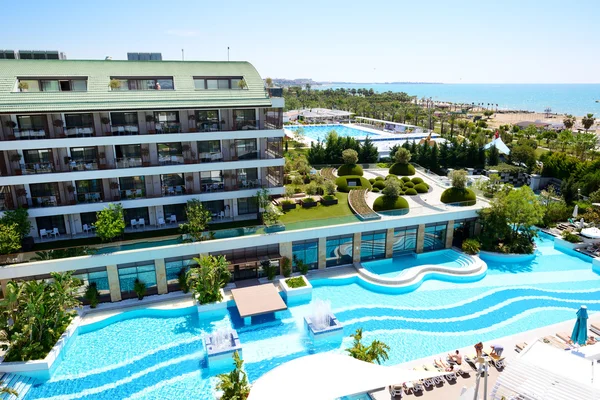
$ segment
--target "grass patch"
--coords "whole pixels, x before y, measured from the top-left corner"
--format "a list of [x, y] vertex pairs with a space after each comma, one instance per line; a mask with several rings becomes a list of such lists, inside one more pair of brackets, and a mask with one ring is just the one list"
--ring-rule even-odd
[[289, 288], [297, 288], [307, 286], [305, 280], [300, 276], [292, 278], [290, 278], [286, 279], [285, 281]]
[[284, 212], [279, 221], [286, 225], [294, 223], [303, 222], [313, 220], [324, 220], [331, 218], [347, 217], [354, 216], [348, 205], [348, 194], [339, 192], [335, 194], [338, 200], [338, 204], [329, 206], [324, 206], [319, 203], [316, 207], [308, 208], [295, 207], [297, 208]]
[[470, 189], [458, 189], [454, 187], [447, 189], [442, 193], [441, 200], [442, 202], [447, 204], [452, 203], [460, 203], [465, 202], [460, 206], [465, 206], [474, 205], [476, 202], [476, 194]]
[[392, 198], [385, 196], [379, 196], [374, 202], [373, 207], [374, 211], [383, 211], [403, 209], [408, 209], [409, 205], [406, 199], [402, 198], [403, 197]]

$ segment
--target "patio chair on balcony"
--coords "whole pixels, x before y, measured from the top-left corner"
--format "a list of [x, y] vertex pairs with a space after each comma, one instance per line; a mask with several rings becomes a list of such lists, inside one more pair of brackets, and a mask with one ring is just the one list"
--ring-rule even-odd
[[89, 225], [87, 224], [83, 224], [83, 232], [87, 234], [88, 233], [92, 230], [91, 229]]
[[145, 229], [145, 220], [144, 218], [140, 218], [138, 221], [137, 225], [139, 226], [143, 226]]
[[60, 236], [60, 234], [59, 229], [55, 227], [52, 232], [49, 233], [55, 237], [55, 238], [59, 236]]
[[161, 226], [165, 226], [166, 228], [166, 224], [164, 218], [158, 218], [158, 220], [157, 227], [160, 228]]
[[130, 224], [133, 230], [134, 227], [135, 229], [138, 223], [136, 219], [132, 219], [130, 222]]
[[169, 223], [172, 223], [177, 224], [177, 219], [176, 215], [172, 214], [174, 215], [171, 215], [169, 219]]
[[46, 237], [46, 238], [50, 237], [48, 235], [48, 233], [46, 229], [40, 229], [40, 238]]

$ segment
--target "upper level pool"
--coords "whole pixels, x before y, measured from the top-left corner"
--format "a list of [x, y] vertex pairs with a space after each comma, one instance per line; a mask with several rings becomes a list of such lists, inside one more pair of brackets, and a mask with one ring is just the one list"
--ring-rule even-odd
[[[314, 140], [324, 140], [329, 132], [333, 130], [341, 137], [351, 137], [364, 139], [367, 135], [372, 139], [381, 135], [374, 132], [358, 129], [357, 128], [339, 124], [329, 125], [312, 125], [302, 126], [304, 136]], [[286, 126], [285, 129], [294, 132], [301, 126]]]

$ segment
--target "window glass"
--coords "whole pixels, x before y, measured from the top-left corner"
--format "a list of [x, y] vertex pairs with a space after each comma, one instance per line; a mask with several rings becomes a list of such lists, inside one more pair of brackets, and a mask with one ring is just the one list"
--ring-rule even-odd
[[242, 79], [237, 78], [233, 78], [232, 80], [231, 78], [231, 89], [236, 90], [242, 89], [239, 87], [239, 83]]
[[111, 118], [112, 125], [138, 125], [138, 118], [137, 113], [133, 112], [125, 113], [114, 112], [110, 114]]
[[200, 90], [204, 90], [205, 88], [205, 79], [194, 79], [194, 83], [195, 89]]
[[163, 205], [163, 212], [165, 221], [169, 221], [171, 215], [175, 215], [178, 222], [182, 222], [187, 220], [186, 212], [186, 208], [185, 204], [172, 204], [170, 205]]
[[167, 174], [161, 175], [161, 178], [162, 186], [182, 186], [185, 184], [182, 172], [177, 174]]
[[212, 201], [202, 202], [203, 207], [208, 210], [213, 214], [217, 214], [225, 210], [224, 200], [214, 200], [216, 201]]
[[18, 125], [20, 130], [45, 130], [45, 120], [44, 116], [38, 115], [33, 115], [31, 116], [17, 116]]
[[46, 149], [41, 150], [23, 150], [24, 159], [25, 163], [37, 163], [44, 162], [46, 163], [51, 162], [52, 158], [51, 155], [51, 151]]
[[443, 249], [445, 248], [445, 244], [447, 224], [445, 222], [440, 224], [426, 226], [425, 230], [423, 252]]
[[214, 79], [207, 79], [206, 81], [206, 85], [207, 89], [218, 89], [218, 80]]
[[328, 237], [326, 240], [326, 267], [329, 267], [346, 264], [351, 264], [353, 259], [353, 235], [347, 235], [343, 236]]
[[229, 79], [219, 79], [218, 82], [218, 89], [229, 89]]
[[361, 239], [361, 261], [384, 258], [385, 257], [385, 253], [386, 231], [375, 232], [363, 233]]
[[86, 91], [87, 89], [87, 81], [85, 80], [72, 80], [71, 83], [71, 90], [74, 91]]
[[93, 119], [92, 114], [66, 114], [65, 117], [66, 127], [91, 127], [93, 124]]
[[147, 261], [143, 262], [129, 264], [120, 265], [118, 269], [120, 286], [121, 292], [133, 292], [135, 280], [138, 279], [145, 283], [147, 288], [151, 288], [156, 286], [156, 276], [154, 262], [152, 261]]
[[130, 226], [132, 219], [138, 220], [142, 218], [145, 220], [145, 224], [148, 225], [149, 223], [149, 215], [147, 207], [141, 207], [137, 208], [124, 209], [124, 219], [127, 226]]
[[200, 172], [201, 182], [203, 184], [222, 183], [223, 181], [223, 176], [222, 171], [218, 170], [214, 171], [204, 171]]
[[293, 242], [292, 246], [293, 262], [293, 271], [296, 272], [298, 271], [297, 265], [297, 261], [299, 260], [308, 265], [310, 269], [318, 269], [318, 240], [307, 240], [305, 241], [301, 241]]
[[251, 198], [239, 198], [238, 201], [238, 214], [243, 215], [241, 214], [246, 214], [257, 213], [258, 211], [258, 204], [256, 200], [257, 199], [253, 197]]
[[132, 177], [123, 177], [119, 178], [121, 191], [122, 190], [143, 189], [145, 189], [144, 178], [143, 176], [136, 176]]
[[23, 82], [28, 84], [28, 89], [25, 89], [29, 92], [36, 92], [40, 91], [40, 87], [39, 82], [38, 80], [19, 80], [19, 82]]
[[42, 91], [60, 91], [59, 82], [56, 80], [42, 80], [41, 83], [42, 87]]
[[162, 112], [156, 112], [154, 113], [155, 121], [160, 123], [161, 122], [179, 122], [179, 115], [177, 111], [164, 111]]
[[97, 157], [97, 147], [81, 147], [79, 148], [71, 148], [71, 159], [74, 161], [95, 161]]
[[220, 141], [218, 140], [211, 140], [209, 141], [199, 141], [198, 144], [198, 153], [218, 153], [221, 151], [220, 146]]
[[174, 89], [173, 80], [171, 79], [158, 79], [157, 81], [160, 86], [160, 90], [172, 90]]
[[193, 258], [183, 257], [166, 258], [165, 261], [166, 277], [168, 285], [174, 284], [178, 284], [178, 278], [179, 274], [182, 270], [186, 271], [192, 266], [198, 265]]
[[393, 254], [398, 255], [407, 252], [414, 252], [416, 248], [416, 243], [417, 227], [404, 227], [402, 228], [396, 228], [394, 231]]

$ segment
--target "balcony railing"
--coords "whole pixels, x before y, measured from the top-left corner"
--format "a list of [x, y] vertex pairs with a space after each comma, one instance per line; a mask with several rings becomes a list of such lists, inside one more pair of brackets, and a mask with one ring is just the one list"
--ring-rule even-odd
[[103, 202], [102, 194], [101, 192], [89, 192], [85, 193], [78, 193], [77, 196], [77, 203], [80, 204]]
[[138, 135], [139, 133], [139, 129], [137, 125], [112, 125], [111, 128], [112, 135], [116, 136], [129, 135]]
[[118, 158], [114, 161], [116, 161], [116, 167], [119, 168], [129, 168], [140, 167], [143, 165], [141, 156], [139, 157], [128, 157]]
[[40, 162], [38, 163], [29, 163], [21, 164], [22, 175], [42, 174], [55, 172], [55, 165], [51, 162]]
[[120, 192], [121, 200], [129, 200], [140, 199], [145, 198], [145, 191], [142, 189], [127, 189], [125, 190], [121, 190]]
[[94, 128], [92, 127], [66, 127], [65, 129], [65, 133], [67, 137], [90, 137], [94, 136]]
[[181, 131], [181, 125], [178, 123], [169, 123], [165, 122], [163, 123], [156, 123], [155, 125], [155, 129], [157, 134], [170, 133], [180, 133]]
[[171, 165], [184, 164], [185, 160], [184, 159], [183, 154], [171, 155], [160, 155], [159, 153], [159, 164], [162, 165]]
[[81, 171], [98, 170], [98, 165], [97, 160], [93, 159], [94, 160], [71, 160], [69, 163], [69, 167], [70, 171]]
[[11, 138], [9, 134], [9, 140], [23, 140], [42, 139], [46, 139], [46, 131], [43, 129], [38, 130], [32, 129], [14, 129], [14, 133]]
[[35, 196], [31, 197], [30, 201], [29, 206], [33, 208], [46, 207], [53, 207], [58, 205], [58, 197], [54, 195], [49, 195], [47, 196]]
[[182, 185], [177, 185], [173, 186], [162, 186], [162, 190], [163, 196], [175, 196], [188, 194], [186, 188]]

